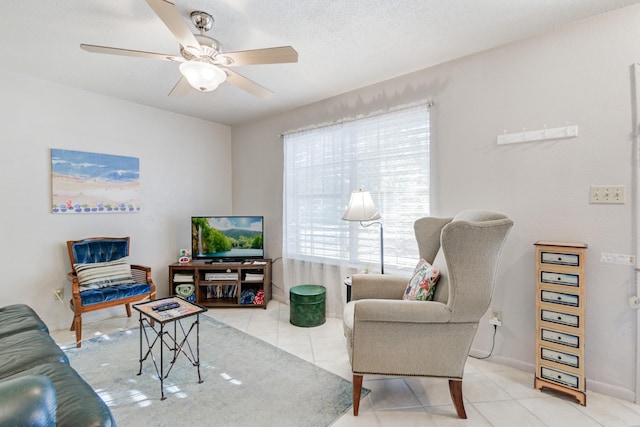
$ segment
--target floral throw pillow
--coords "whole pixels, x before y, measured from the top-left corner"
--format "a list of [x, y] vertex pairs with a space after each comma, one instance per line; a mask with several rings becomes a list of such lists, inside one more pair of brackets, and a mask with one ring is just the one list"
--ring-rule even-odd
[[406, 300], [429, 301], [433, 299], [436, 284], [440, 276], [440, 271], [432, 266], [422, 258], [418, 263], [404, 293], [403, 299]]

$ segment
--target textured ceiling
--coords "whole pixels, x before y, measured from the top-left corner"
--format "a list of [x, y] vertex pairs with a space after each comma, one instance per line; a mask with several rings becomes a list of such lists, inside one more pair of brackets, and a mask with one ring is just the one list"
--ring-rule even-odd
[[245, 50], [287, 45], [293, 46], [299, 53], [298, 64], [259, 65], [235, 67], [236, 71], [273, 91], [274, 95], [267, 99], [256, 98], [227, 83], [210, 93], [191, 92], [184, 98], [166, 96], [180, 77], [177, 63], [146, 59], [89, 53], [78, 47], [84, 43], [179, 55], [179, 44], [144, 0], [1, 0], [0, 5], [0, 68], [56, 83], [182, 114], [231, 125], [248, 122], [483, 50], [541, 33], [578, 20], [636, 3], [640, 0], [280, 0], [174, 0], [175, 4], [190, 26], [189, 14], [194, 10], [202, 10], [214, 15], [215, 25], [207, 34], [221, 42], [225, 51]]

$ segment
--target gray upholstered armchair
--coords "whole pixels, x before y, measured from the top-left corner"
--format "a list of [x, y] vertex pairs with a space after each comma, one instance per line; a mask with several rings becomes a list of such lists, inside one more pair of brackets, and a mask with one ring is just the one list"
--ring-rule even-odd
[[416, 301], [402, 300], [408, 282], [407, 278], [376, 274], [362, 274], [352, 276], [352, 301], [344, 308], [344, 329], [353, 375], [353, 393], [354, 415], [358, 416], [363, 374], [448, 378], [451, 396], [459, 418], [466, 418], [462, 395], [462, 380], [465, 363], [480, 319], [488, 309], [491, 301], [499, 258], [513, 222], [505, 215], [491, 211], [469, 210], [460, 213], [453, 218], [421, 218], [416, 221], [414, 227], [421, 257], [441, 271], [433, 301]]

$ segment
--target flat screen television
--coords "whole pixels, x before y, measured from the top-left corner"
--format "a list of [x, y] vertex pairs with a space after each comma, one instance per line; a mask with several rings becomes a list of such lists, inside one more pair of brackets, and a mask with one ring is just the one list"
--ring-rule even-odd
[[264, 227], [264, 218], [260, 216], [193, 216], [191, 220], [191, 231], [192, 255], [194, 259], [209, 260], [213, 262], [221, 261], [240, 261], [250, 259], [259, 259], [264, 258], [264, 243], [263, 239]]

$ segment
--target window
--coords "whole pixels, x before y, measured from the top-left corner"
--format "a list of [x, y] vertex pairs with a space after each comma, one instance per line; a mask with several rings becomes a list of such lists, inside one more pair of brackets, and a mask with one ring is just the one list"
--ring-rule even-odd
[[430, 173], [429, 150], [429, 105], [425, 103], [373, 116], [286, 134], [284, 138], [284, 219], [283, 254], [286, 258], [336, 264], [346, 260], [349, 264], [377, 270], [380, 258], [379, 226], [363, 227], [358, 223], [340, 220], [353, 190], [369, 190], [382, 217], [381, 221], [384, 225], [385, 269], [413, 267], [419, 258], [413, 230], [413, 221], [429, 214]]

